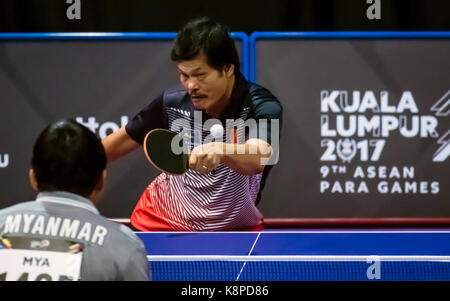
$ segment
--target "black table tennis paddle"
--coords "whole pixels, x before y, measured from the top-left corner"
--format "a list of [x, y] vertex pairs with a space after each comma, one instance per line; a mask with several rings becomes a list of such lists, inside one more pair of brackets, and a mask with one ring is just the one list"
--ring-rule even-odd
[[[178, 175], [184, 174], [189, 168], [189, 156], [187, 152], [182, 152], [179, 154], [174, 153], [172, 149], [172, 141], [178, 134], [165, 129], [154, 129], [147, 133], [144, 140], [143, 147], [147, 158], [154, 167], [161, 171], [169, 174]], [[183, 139], [178, 139], [181, 143], [179, 146], [183, 149]]]

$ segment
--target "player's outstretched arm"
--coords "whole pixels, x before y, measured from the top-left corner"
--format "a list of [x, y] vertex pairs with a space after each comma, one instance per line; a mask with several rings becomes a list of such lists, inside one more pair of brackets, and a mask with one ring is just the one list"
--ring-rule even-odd
[[109, 163], [110, 163], [124, 156], [138, 148], [140, 145], [131, 138], [127, 133], [124, 126], [122, 128], [102, 139], [102, 143], [105, 149], [106, 155]]
[[261, 173], [265, 168], [264, 162], [267, 162], [272, 153], [272, 147], [266, 142], [259, 139], [248, 139], [245, 144], [225, 144], [225, 152], [222, 158], [222, 163], [238, 173], [245, 175], [251, 175]]
[[189, 156], [189, 168], [198, 172], [206, 174], [215, 169], [220, 162], [226, 165], [230, 168], [238, 173], [245, 175], [252, 175], [260, 173], [264, 170], [265, 165], [264, 162], [268, 162], [272, 152], [271, 146], [265, 141], [258, 139], [248, 139], [245, 144], [238, 144], [217, 142], [213, 142], [195, 147]]

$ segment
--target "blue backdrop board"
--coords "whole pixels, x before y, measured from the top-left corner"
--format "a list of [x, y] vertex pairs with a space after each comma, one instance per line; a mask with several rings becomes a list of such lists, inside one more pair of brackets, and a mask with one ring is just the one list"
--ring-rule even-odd
[[255, 32], [250, 37], [250, 79], [271, 90], [280, 100], [284, 107], [283, 131], [280, 146], [280, 161], [274, 168], [267, 181], [260, 208], [266, 216], [300, 218], [407, 218], [450, 217], [450, 182], [449, 178], [450, 126], [450, 32]]
[[[179, 84], [178, 77], [174, 63], [170, 61], [170, 52], [176, 33], [25, 33], [21, 34], [0, 34], [0, 106], [1, 110], [0, 133], [0, 208], [35, 198], [28, 182], [28, 171], [30, 164], [33, 142], [48, 123], [64, 118], [71, 117], [86, 125], [101, 138], [111, 133], [127, 123], [138, 111], [163, 92], [165, 88]], [[127, 159], [109, 166], [107, 185], [99, 211], [109, 217], [129, 217], [144, 189], [157, 175], [156, 170], [148, 165], [143, 150], [134, 153]], [[248, 36], [244, 33], [232, 33], [241, 59], [242, 71], [246, 77], [248, 73]]]

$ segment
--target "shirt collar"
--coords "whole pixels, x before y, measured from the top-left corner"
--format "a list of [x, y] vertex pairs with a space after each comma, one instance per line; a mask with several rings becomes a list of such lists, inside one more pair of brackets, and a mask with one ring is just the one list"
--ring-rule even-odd
[[78, 207], [88, 210], [98, 215], [99, 215], [99, 212], [92, 202], [86, 198], [81, 196], [77, 194], [72, 193], [63, 191], [44, 191], [46, 192], [41, 192], [37, 195], [36, 202], [42, 202], [55, 203]]
[[221, 115], [220, 118], [222, 120], [231, 119], [235, 119], [240, 113], [246, 99], [246, 95], [248, 91], [248, 85], [246, 80], [242, 74], [238, 73], [236, 76], [234, 85], [231, 96], [230, 103]]

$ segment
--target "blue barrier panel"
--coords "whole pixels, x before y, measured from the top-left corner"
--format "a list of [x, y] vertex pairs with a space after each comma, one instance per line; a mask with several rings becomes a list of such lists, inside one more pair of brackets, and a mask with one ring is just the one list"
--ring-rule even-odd
[[[123, 126], [152, 100], [159, 96], [167, 88], [180, 84], [174, 63], [170, 61], [170, 52], [176, 32], [150, 33], [88, 32], [86, 33], [0, 33], [0, 89], [2, 93], [0, 100], [1, 115], [0, 124], [0, 175], [0, 208], [28, 200], [34, 199], [35, 195], [29, 185], [27, 176], [33, 143], [39, 133], [49, 122], [64, 118], [71, 117], [86, 125], [101, 138]], [[100, 212], [109, 217], [129, 217], [140, 195], [158, 172], [144, 163], [146, 159], [142, 152], [134, 152], [128, 159], [108, 167], [109, 171], [104, 197], [105, 201], [99, 205]], [[248, 36], [241, 32], [234, 32], [230, 35], [235, 41], [241, 60], [241, 72], [248, 78]]]
[[338, 218], [345, 218], [450, 218], [450, 190], [448, 178], [448, 158], [450, 151], [450, 120], [449, 116], [450, 94], [450, 32], [255, 32], [249, 37], [250, 65], [250, 80], [270, 89], [284, 105], [284, 117], [280, 148], [280, 159], [267, 181], [260, 207], [266, 217], [285, 218]]
[[249, 38], [249, 51], [250, 55], [249, 60], [249, 81], [255, 81], [255, 70], [256, 66], [255, 64], [256, 54], [255, 47], [257, 40], [266, 39], [292, 39], [296, 40], [307, 39], [383, 39], [437, 39], [450, 38], [450, 31], [406, 31], [402, 32], [382, 31], [338, 31], [336, 32], [253, 32]]
[[[79, 32], [67, 33], [49, 32], [47, 33], [0, 33], [0, 40], [170, 40], [175, 39], [177, 32]], [[248, 61], [249, 57], [248, 38], [247, 34], [243, 32], [233, 32], [229, 34], [234, 40], [240, 42], [242, 46], [240, 55], [241, 61], [241, 70], [243, 75], [248, 79], [248, 70], [249, 66]]]

